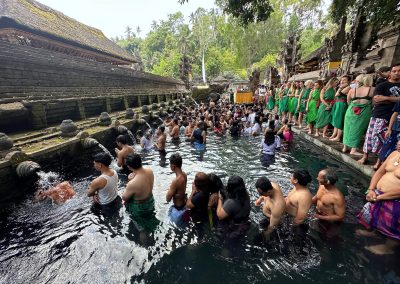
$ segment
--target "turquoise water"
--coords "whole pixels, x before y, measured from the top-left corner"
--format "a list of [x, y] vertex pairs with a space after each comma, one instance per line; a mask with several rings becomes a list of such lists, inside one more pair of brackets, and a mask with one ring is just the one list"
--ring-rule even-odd
[[[191, 145], [183, 141], [178, 146], [167, 142], [168, 158], [172, 152], [179, 152], [184, 158], [183, 168], [188, 174], [188, 193], [196, 171], [217, 172], [225, 181], [232, 174], [243, 176], [253, 203], [257, 197], [254, 185], [257, 178], [264, 175], [279, 183], [285, 194], [291, 189], [290, 176], [293, 170], [299, 168], [307, 168], [314, 178], [311, 189], [314, 194], [317, 184], [315, 179], [319, 170], [327, 166], [335, 168], [340, 178], [338, 186], [346, 196], [347, 206], [347, 216], [345, 222], [338, 228], [336, 237], [327, 237], [315, 221], [311, 221], [311, 228], [302, 242], [294, 240], [286, 224], [279, 229], [277, 237], [268, 243], [264, 241], [257, 224], [263, 217], [260, 208], [253, 207], [251, 214], [252, 227], [246, 236], [237, 243], [225, 243], [210, 230], [199, 231], [192, 227], [177, 228], [168, 223], [167, 212], [170, 205], [165, 202], [166, 189], [174, 176], [166, 162], [155, 152], [143, 154], [144, 164], [152, 168], [155, 174], [154, 196], [156, 201], [156, 217], [160, 222], [154, 232], [140, 232], [122, 207], [114, 217], [106, 217], [90, 211], [91, 201], [84, 195], [91, 180], [97, 175], [90, 162], [83, 166], [62, 170], [54, 166], [52, 171], [58, 171], [61, 179], [70, 180], [77, 192], [77, 196], [63, 205], [54, 205], [49, 202], [33, 203], [29, 197], [0, 212], [0, 261], [1, 283], [223, 283], [346, 283], [391, 283], [400, 282], [400, 269], [397, 264], [400, 254], [383, 257], [374, 256], [365, 250], [364, 246], [375, 242], [355, 236], [355, 230], [360, 228], [355, 217], [364, 203], [363, 191], [369, 182], [367, 178], [345, 166], [304, 141], [297, 141], [287, 150], [277, 154], [276, 163], [268, 168], [262, 167], [259, 158], [259, 139], [245, 138], [234, 140], [230, 137], [221, 137], [210, 135], [207, 144], [207, 151], [203, 154], [196, 152]], [[120, 174], [119, 190], [121, 194], [127, 179], [126, 175]]]

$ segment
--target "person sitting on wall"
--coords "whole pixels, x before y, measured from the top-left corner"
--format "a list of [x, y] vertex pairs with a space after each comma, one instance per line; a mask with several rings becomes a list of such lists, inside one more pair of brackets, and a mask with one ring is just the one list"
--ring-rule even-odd
[[356, 234], [369, 237], [377, 237], [376, 231], [390, 238], [383, 244], [375, 245], [366, 247], [366, 249], [376, 254], [393, 254], [395, 248], [399, 246], [400, 242], [400, 177], [400, 141], [397, 145], [397, 150], [391, 153], [379, 169], [375, 173], [372, 178], [367, 193], [366, 198], [367, 202], [358, 216], [360, 223], [370, 231], [358, 230]]
[[35, 197], [35, 201], [40, 201], [44, 200], [48, 198], [51, 199], [53, 203], [59, 204], [63, 203], [68, 200], [72, 198], [76, 193], [72, 186], [68, 181], [64, 181], [64, 182], [58, 184], [50, 189], [46, 190], [40, 190], [36, 193]]
[[115, 152], [117, 156], [117, 163], [118, 167], [123, 167], [125, 164], [125, 159], [128, 154], [133, 153], [134, 153], [134, 149], [131, 146], [127, 145], [127, 140], [125, 135], [119, 135], [116, 139], [117, 148], [115, 148]]

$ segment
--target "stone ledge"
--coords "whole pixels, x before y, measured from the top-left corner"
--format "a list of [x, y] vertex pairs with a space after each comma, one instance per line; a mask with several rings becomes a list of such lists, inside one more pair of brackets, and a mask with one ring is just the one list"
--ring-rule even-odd
[[370, 167], [372, 166], [358, 164], [357, 161], [347, 154], [341, 152], [326, 144], [322, 141], [316, 138], [315, 138], [308, 134], [295, 127], [292, 127], [293, 132], [294, 132], [300, 137], [310, 142], [324, 150], [325, 152], [326, 153], [341, 161], [352, 168], [358, 171], [367, 176], [372, 177], [372, 175], [376, 172]]

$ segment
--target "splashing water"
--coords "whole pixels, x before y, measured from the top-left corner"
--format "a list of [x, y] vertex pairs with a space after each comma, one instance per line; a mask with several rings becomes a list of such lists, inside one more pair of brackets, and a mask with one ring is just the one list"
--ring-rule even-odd
[[130, 138], [132, 141], [133, 145], [136, 144], [136, 140], [133, 134], [130, 130], [127, 130], [127, 133]]
[[98, 145], [102, 150], [103, 152], [111, 156], [112, 158], [113, 156], [112, 155], [107, 148], [103, 145], [99, 143]]
[[159, 116], [158, 118], [161, 122], [163, 125], [164, 122]]
[[149, 125], [150, 124], [145, 121], [145, 124], [149, 127], [147, 128], [151, 129], [153, 128]]
[[37, 174], [39, 178], [37, 182], [36, 183], [38, 188], [42, 190], [46, 190], [51, 188], [62, 181], [60, 176], [58, 173], [49, 171], [51, 172], [38, 171]]

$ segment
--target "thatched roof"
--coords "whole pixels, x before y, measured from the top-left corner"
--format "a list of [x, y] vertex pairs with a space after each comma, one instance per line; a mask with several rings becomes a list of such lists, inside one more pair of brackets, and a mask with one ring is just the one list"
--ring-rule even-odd
[[0, 0], [0, 28], [15, 28], [38, 34], [73, 45], [101, 53], [130, 62], [138, 62], [138, 59], [120, 47], [110, 40], [99, 30], [83, 24], [61, 13], [33, 0]]
[[301, 60], [300, 59], [300, 63], [307, 63], [307, 62], [315, 60], [321, 57], [321, 56], [326, 50], [326, 48], [324, 44], [323, 46], [322, 46], [315, 50], [305, 58]]
[[316, 80], [320, 78], [320, 70], [316, 70], [316, 71], [307, 72], [305, 73], [297, 74], [288, 79], [289, 82], [296, 81], [297, 81]]
[[223, 82], [221, 83], [225, 82], [229, 82], [230, 81], [222, 76], [219, 76], [215, 78], [212, 82], [220, 83]]

